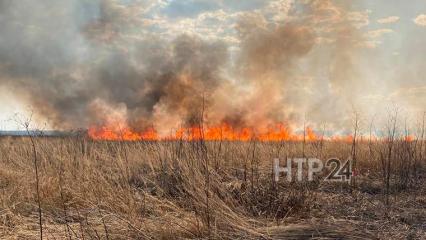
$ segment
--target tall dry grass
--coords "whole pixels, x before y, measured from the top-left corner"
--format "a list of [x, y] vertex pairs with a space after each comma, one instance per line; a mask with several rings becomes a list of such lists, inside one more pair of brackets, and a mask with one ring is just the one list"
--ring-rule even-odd
[[[38, 208], [38, 193], [42, 212], [42, 224], [44, 239], [266, 239], [283, 238], [302, 239], [315, 235], [342, 238], [349, 237], [372, 238], [380, 236], [379, 231], [370, 231], [362, 227], [362, 218], [357, 225], [335, 221], [331, 223], [327, 214], [339, 213], [340, 219], [350, 220], [346, 211], [350, 203], [364, 215], [365, 208], [389, 210], [390, 206], [397, 204], [401, 192], [417, 191], [419, 204], [424, 200], [423, 178], [425, 170], [425, 143], [420, 140], [407, 142], [396, 138], [392, 144], [389, 167], [383, 172], [382, 158], [389, 156], [389, 142], [357, 141], [355, 151], [353, 143], [324, 141], [308, 142], [223, 142], [186, 141], [154, 142], [98, 142], [89, 140], [84, 137], [56, 138], [41, 137], [33, 138], [2, 137], [0, 143], [0, 239], [39, 239]], [[355, 154], [357, 159], [357, 186], [342, 184], [328, 184], [321, 181], [321, 176], [314, 182], [290, 183], [283, 181], [275, 182], [272, 170], [273, 159], [304, 156], [325, 159], [332, 157], [344, 159]], [[38, 185], [34, 173], [34, 154], [31, 142], [33, 140], [37, 155]], [[327, 219], [312, 230], [312, 218]], [[415, 221], [413, 226], [414, 236], [424, 233]], [[340, 194], [338, 200], [330, 200], [334, 193]], [[307, 226], [298, 221], [303, 219], [311, 221]], [[366, 197], [373, 205], [365, 201]], [[389, 199], [385, 196], [396, 196]]]

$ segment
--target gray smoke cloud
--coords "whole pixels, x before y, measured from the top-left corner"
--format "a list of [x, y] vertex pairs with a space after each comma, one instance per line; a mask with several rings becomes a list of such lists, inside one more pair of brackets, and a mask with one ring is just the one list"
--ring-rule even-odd
[[[199, 110], [205, 93], [213, 91], [222, 81], [220, 73], [227, 59], [227, 47], [219, 42], [208, 43], [196, 37], [182, 35], [169, 42], [152, 35], [144, 36], [140, 39], [130, 41], [124, 37], [130, 26], [137, 23], [128, 18], [130, 13], [109, 1], [86, 5], [84, 1], [77, 3], [70, 1], [24, 1], [20, 2], [1, 0], [0, 33], [1, 84], [12, 88], [27, 101], [31, 102], [38, 114], [47, 118], [54, 127], [65, 128], [87, 127], [91, 124], [104, 124], [109, 118], [114, 117], [114, 111], [125, 110], [125, 121], [133, 127], [143, 128], [152, 123], [156, 111], [164, 111], [172, 116], [177, 115], [187, 121], [195, 117], [195, 111]], [[100, 9], [98, 14], [85, 25], [81, 25], [81, 10], [90, 6]]]
[[[272, 24], [259, 13], [246, 13], [241, 15], [236, 25], [239, 52], [232, 65], [228, 45], [223, 41], [206, 40], [190, 34], [180, 35], [171, 40], [163, 38], [140, 19], [140, 15], [148, 11], [151, 5], [151, 1], [143, 1], [133, 5], [123, 5], [111, 0], [89, 1], [24, 0], [20, 1], [0, 0], [0, 85], [12, 89], [24, 100], [30, 102], [38, 115], [47, 119], [54, 128], [85, 128], [95, 125], [113, 124], [119, 122], [139, 131], [152, 125], [164, 127], [165, 131], [179, 124], [190, 124], [196, 122], [202, 108], [206, 108], [206, 118], [209, 123], [226, 122], [245, 125], [266, 124], [300, 118], [308, 108], [314, 109], [315, 103], [292, 94], [291, 90], [300, 85], [309, 84], [311, 80], [299, 76], [302, 72], [299, 61], [310, 55], [320, 39], [328, 38], [336, 42], [330, 76], [330, 82], [337, 92], [347, 95], [354, 81], [351, 60], [357, 37], [344, 37], [349, 33], [356, 36], [356, 27], [353, 20], [329, 1], [305, 1], [303, 10], [294, 21]], [[336, 23], [340, 24], [338, 33], [325, 29]]]

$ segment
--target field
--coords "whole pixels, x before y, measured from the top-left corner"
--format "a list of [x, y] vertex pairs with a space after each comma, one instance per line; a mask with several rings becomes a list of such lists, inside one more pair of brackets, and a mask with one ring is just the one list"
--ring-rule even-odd
[[[93, 141], [84, 137], [1, 137], [0, 145], [0, 239], [40, 239], [41, 228], [44, 239], [310, 239], [425, 239], [426, 233], [426, 153], [424, 141], [404, 139], [374, 141], [360, 140], [355, 142], [339, 141], [279, 142], [177, 141], [147, 141], [131, 142], [109, 141]], [[287, 182], [284, 176], [275, 183], [273, 171], [273, 158], [302, 157], [315, 157], [325, 160], [331, 157], [356, 159], [356, 175], [351, 183], [324, 182], [324, 174], [316, 176], [315, 182]]]

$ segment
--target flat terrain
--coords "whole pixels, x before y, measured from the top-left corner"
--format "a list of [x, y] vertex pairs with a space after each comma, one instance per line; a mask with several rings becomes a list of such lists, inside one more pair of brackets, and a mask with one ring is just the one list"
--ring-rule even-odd
[[[205, 142], [201, 141], [141, 142], [122, 142], [92, 141], [85, 138], [17, 137], [1, 137], [0, 145], [0, 239], [40, 239], [40, 209], [43, 239], [311, 239], [425, 239], [426, 233], [426, 154], [424, 142], [396, 140], [391, 147], [389, 142], [359, 142], [355, 144], [346, 142], [318, 141], [304, 142], [229, 142], [223, 141]], [[333, 157], [344, 159], [355, 156], [357, 176], [352, 184], [323, 182], [324, 174], [316, 176], [315, 182], [287, 182], [284, 176], [276, 183], [273, 179], [273, 158], [302, 157], [317, 157], [323, 160]]]

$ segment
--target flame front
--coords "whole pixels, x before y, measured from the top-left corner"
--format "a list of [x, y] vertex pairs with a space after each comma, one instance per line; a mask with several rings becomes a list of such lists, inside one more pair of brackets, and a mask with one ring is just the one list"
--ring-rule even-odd
[[216, 126], [203, 126], [183, 127], [178, 129], [167, 135], [161, 135], [153, 128], [149, 128], [141, 132], [136, 132], [129, 128], [128, 127], [120, 128], [110, 126], [96, 127], [89, 128], [88, 133], [91, 138], [95, 140], [124, 141], [150, 141], [173, 140], [181, 140], [194, 141], [198, 140], [215, 141], [223, 140], [226, 141], [247, 141], [254, 140], [267, 142], [268, 141], [312, 141], [318, 139], [318, 137], [312, 129], [307, 127], [304, 134], [296, 134], [287, 126], [283, 124], [277, 124], [273, 126], [263, 127], [234, 127], [226, 123], [223, 123]]

